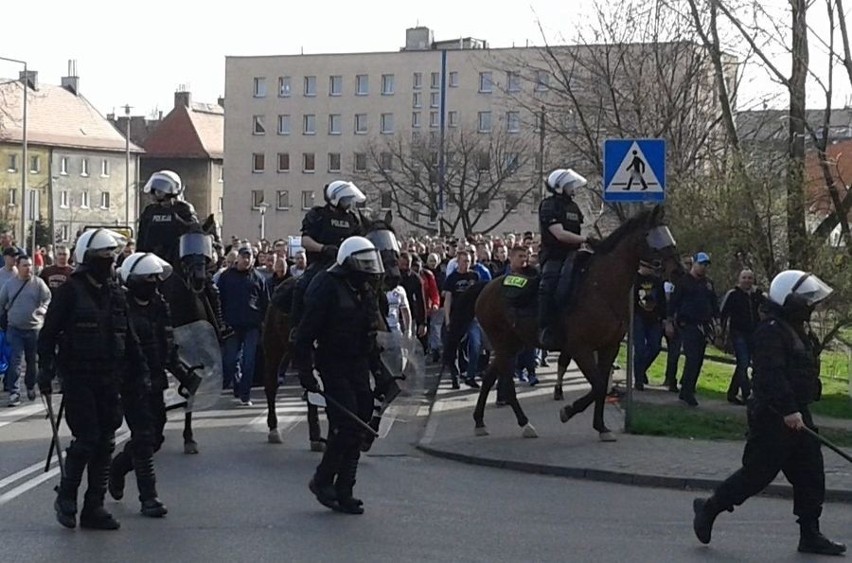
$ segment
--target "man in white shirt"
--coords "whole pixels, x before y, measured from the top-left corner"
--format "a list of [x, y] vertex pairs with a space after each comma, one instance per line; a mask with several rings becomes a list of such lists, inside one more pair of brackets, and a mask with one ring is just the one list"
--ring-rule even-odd
[[398, 332], [410, 337], [411, 333], [412, 317], [405, 289], [400, 284], [396, 288], [392, 289], [387, 292], [387, 297], [389, 305], [389, 310], [387, 318], [388, 325], [391, 332]]

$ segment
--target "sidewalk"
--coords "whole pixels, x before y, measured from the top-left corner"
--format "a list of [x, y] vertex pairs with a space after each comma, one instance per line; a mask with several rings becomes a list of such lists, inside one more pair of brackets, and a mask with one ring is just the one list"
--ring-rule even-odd
[[[711, 489], [739, 468], [744, 442], [708, 441], [631, 435], [623, 433], [623, 411], [609, 403], [605, 408], [605, 422], [618, 438], [616, 443], [601, 443], [592, 427], [592, 407], [564, 424], [559, 421], [559, 410], [566, 402], [555, 402], [552, 397], [556, 371], [552, 368], [540, 372], [541, 384], [534, 388], [522, 383], [516, 386], [522, 407], [539, 434], [537, 439], [523, 438], [510, 407], [495, 407], [496, 392], [492, 389], [485, 412], [485, 420], [490, 436], [474, 437], [473, 411], [479, 390], [451, 390], [448, 381], [441, 381], [419, 449], [429, 454], [468, 463], [534, 473], [636, 485], [682, 489]], [[823, 447], [826, 472], [827, 501], [852, 502], [852, 465], [828, 449]], [[584, 392], [588, 385], [573, 365], [566, 375], [564, 388], [566, 401], [572, 401]], [[665, 391], [648, 391], [633, 394], [635, 399], [645, 402], [676, 404], [676, 396]], [[792, 489], [782, 475], [767, 489], [766, 494], [791, 497]], [[704, 399], [699, 409], [717, 409], [735, 412], [744, 408]], [[843, 428], [852, 429], [852, 422], [821, 418], [817, 423]]]

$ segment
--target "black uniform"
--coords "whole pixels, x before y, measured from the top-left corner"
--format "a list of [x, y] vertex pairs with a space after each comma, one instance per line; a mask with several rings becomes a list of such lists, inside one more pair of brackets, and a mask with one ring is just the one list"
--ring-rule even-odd
[[182, 235], [199, 226], [199, 222], [194, 209], [190, 203], [176, 199], [171, 199], [164, 202], [157, 202], [149, 204], [143, 211], [139, 221], [139, 234], [137, 240], [137, 250], [141, 252], [151, 252], [170, 263], [173, 267], [177, 268], [179, 257], [179, 240]]
[[[338, 247], [346, 239], [360, 233], [361, 229], [359, 220], [357, 215], [351, 211], [338, 209], [328, 203], [324, 206], [317, 206], [308, 211], [303, 220], [301, 232], [303, 236], [308, 236], [318, 243], [332, 247]], [[326, 269], [334, 263], [336, 258], [336, 249], [332, 248], [324, 252], [307, 252], [306, 256], [308, 265], [306, 271], [298, 279], [293, 290], [291, 320], [292, 325], [296, 326], [301, 321], [303, 310], [303, 301], [305, 293], [313, 277], [320, 271]]]
[[111, 455], [114, 449], [114, 433], [123, 420], [119, 394], [125, 374], [132, 370], [147, 379], [147, 365], [138, 341], [129, 330], [126, 301], [123, 290], [112, 280], [97, 286], [83, 268], [70, 276], [69, 280], [57, 289], [47, 313], [38, 344], [40, 363], [39, 387], [47, 390], [57, 370], [62, 372], [66, 419], [74, 438], [67, 450], [65, 473], [61, 481], [56, 507], [60, 523], [73, 528], [77, 494], [84, 469], [88, 468], [88, 487], [81, 516], [81, 526], [116, 529], [118, 525], [102, 507], [107, 488]]
[[[302, 374], [309, 373], [312, 364], [313, 342], [317, 342], [315, 365], [321, 376], [325, 394], [340, 403], [366, 423], [371, 417], [373, 409], [373, 395], [370, 385], [370, 373], [377, 370], [378, 359], [375, 338], [379, 316], [377, 295], [367, 283], [352, 284], [352, 275], [339, 267], [316, 274], [305, 296], [305, 314], [296, 334], [294, 363]], [[330, 404], [326, 409], [329, 422], [329, 436], [326, 450], [310, 486], [325, 505], [348, 512], [360, 504], [352, 495], [360, 452], [362, 429], [351, 419]]]
[[129, 290], [128, 297], [130, 327], [139, 341], [148, 366], [148, 379], [135, 372], [131, 372], [135, 377], [127, 377], [121, 391], [125, 417], [132, 436], [122, 452], [115, 456], [111, 468], [109, 489], [112, 496], [118, 500], [123, 497], [124, 479], [128, 472], [135, 470], [140, 499], [143, 504], [143, 513], [152, 516], [161, 516], [165, 514], [165, 509], [157, 498], [156, 483], [152, 455], [159, 450], [164, 440], [163, 430], [166, 423], [166, 414], [163, 393], [168, 387], [166, 368], [176, 369], [175, 350], [168, 306], [159, 293], [155, 293], [146, 303], [140, 303]]
[[558, 312], [558, 305], [564, 302], [568, 296], [573, 270], [574, 258], [580, 245], [567, 245], [561, 242], [550, 232], [549, 227], [559, 223], [565, 231], [580, 235], [583, 221], [583, 215], [573, 198], [562, 195], [552, 195], [542, 200], [539, 209], [539, 223], [541, 235], [541, 243], [540, 260], [542, 273], [539, 288], [539, 326], [543, 329], [551, 326]]

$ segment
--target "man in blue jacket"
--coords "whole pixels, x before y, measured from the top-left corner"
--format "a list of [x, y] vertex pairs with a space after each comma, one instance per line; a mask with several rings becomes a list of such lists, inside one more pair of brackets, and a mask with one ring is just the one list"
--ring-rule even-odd
[[[223, 372], [225, 389], [233, 386], [234, 396], [240, 400], [244, 406], [251, 406], [250, 394], [255, 366], [261, 327], [268, 303], [268, 297], [263, 276], [253, 268], [253, 254], [251, 246], [244, 246], [238, 249], [238, 258], [233, 266], [221, 274], [217, 283], [221, 300], [224, 320], [234, 331], [234, 335], [226, 340], [223, 348]], [[240, 357], [241, 378], [235, 382], [237, 362]]]

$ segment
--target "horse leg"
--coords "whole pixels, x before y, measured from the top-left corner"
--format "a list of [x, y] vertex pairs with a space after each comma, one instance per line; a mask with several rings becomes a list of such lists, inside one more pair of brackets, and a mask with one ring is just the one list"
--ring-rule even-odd
[[601, 383], [597, 373], [597, 364], [594, 351], [586, 349], [577, 353], [574, 359], [583, 375], [591, 385], [592, 389], [587, 393], [572, 403], [560, 409], [560, 420], [564, 423], [571, 419], [575, 415], [584, 411], [595, 399], [596, 388], [603, 384], [604, 395], [605, 393], [605, 381]]
[[614, 434], [606, 427], [603, 416], [606, 396], [606, 393], [609, 387], [610, 376], [613, 364], [618, 352], [618, 345], [599, 352], [598, 357], [597, 375], [600, 380], [600, 384], [592, 389], [596, 391], [594, 406], [593, 426], [599, 433], [600, 440], [606, 442], [611, 442], [616, 441]]
[[571, 361], [570, 355], [562, 351], [559, 356], [557, 370], [557, 382], [554, 391], [554, 400], [560, 401], [564, 399], [563, 386], [564, 376]]
[[194, 441], [192, 426], [192, 412], [185, 412], [185, 422], [183, 434], [184, 442], [184, 454], [199, 454], [198, 444]]
[[487, 397], [497, 378], [498, 370], [498, 366], [502, 364], [502, 359], [498, 357], [488, 367], [483, 375], [482, 382], [473, 416], [475, 423], [475, 436], [488, 436], [488, 431], [484, 422], [484, 412], [487, 401]]
[[498, 376], [498, 387], [502, 385], [503, 391], [503, 395], [512, 409], [517, 419], [518, 425], [522, 427], [522, 436], [525, 438], [537, 438], [538, 435], [534, 427], [529, 421], [520, 404], [517, 396], [514, 382], [511, 371], [501, 371]]

